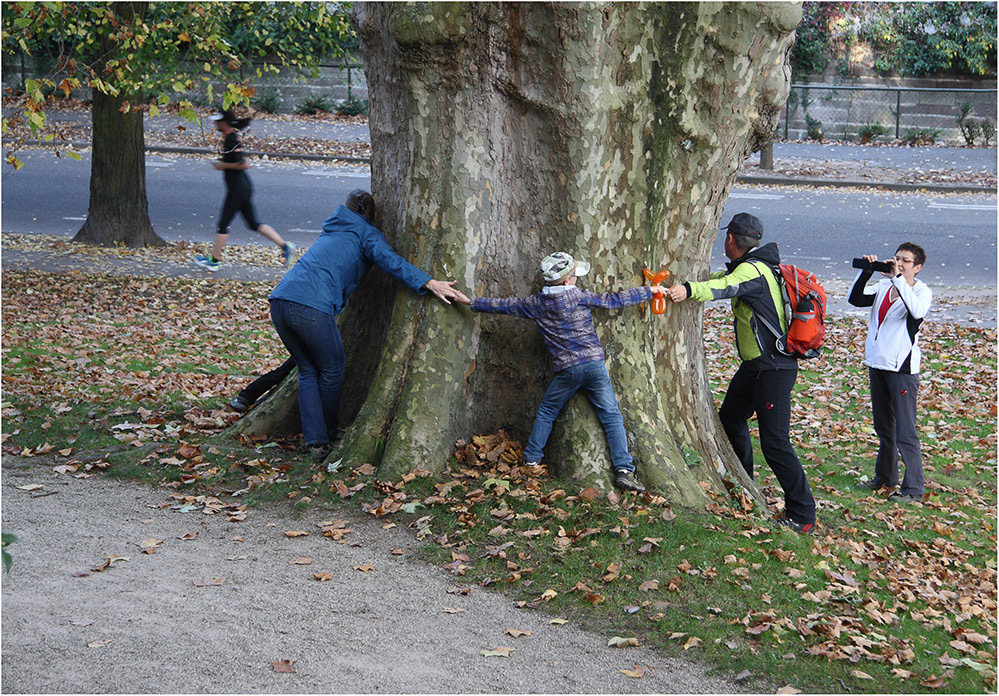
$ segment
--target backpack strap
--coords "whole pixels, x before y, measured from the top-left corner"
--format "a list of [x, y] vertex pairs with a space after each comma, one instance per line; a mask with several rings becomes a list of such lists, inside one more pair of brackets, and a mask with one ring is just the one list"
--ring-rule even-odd
[[[781, 291], [785, 311], [785, 315], [790, 325], [791, 309], [789, 296], [781, 273], [770, 264], [760, 259], [755, 259], [749, 262], [757, 271], [762, 279], [763, 274], [757, 265], [757, 262], [765, 266], [774, 273], [775, 279]], [[756, 314], [756, 318], [778, 339], [784, 336], [786, 332], [779, 331], [779, 327], [775, 327], [761, 315]]]

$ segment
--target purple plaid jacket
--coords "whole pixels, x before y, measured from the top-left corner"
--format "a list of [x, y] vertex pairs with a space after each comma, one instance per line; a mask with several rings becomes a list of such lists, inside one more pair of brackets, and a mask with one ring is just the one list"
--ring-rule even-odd
[[506, 314], [535, 320], [541, 330], [545, 344], [552, 358], [556, 372], [584, 363], [604, 359], [604, 352], [593, 327], [590, 307], [616, 309], [650, 300], [653, 294], [649, 286], [641, 286], [615, 293], [598, 294], [583, 290], [575, 286], [554, 286], [545, 288], [540, 292], [526, 298], [477, 298], [472, 300], [471, 309], [478, 312]]

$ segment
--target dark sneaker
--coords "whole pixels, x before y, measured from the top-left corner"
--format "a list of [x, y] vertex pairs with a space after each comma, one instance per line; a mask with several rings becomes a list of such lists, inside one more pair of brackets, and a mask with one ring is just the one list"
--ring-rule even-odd
[[814, 529], [814, 522], [804, 523], [796, 521], [786, 516], [774, 520], [774, 524], [779, 527], [783, 527], [800, 534], [811, 534]]
[[319, 463], [323, 462], [332, 450], [332, 445], [325, 443], [327, 444], [315, 445], [310, 445], [308, 448], [309, 456], [314, 463]]
[[197, 264], [209, 271], [214, 272], [218, 271], [221, 266], [219, 262], [214, 260], [209, 256], [199, 255], [195, 255], [194, 259]]
[[916, 495], [912, 495], [899, 491], [894, 491], [888, 498], [889, 501], [899, 503], [907, 504], [922, 503], [922, 496]]
[[855, 487], [860, 490], [878, 490], [888, 486], [882, 482], [874, 480], [865, 482], [861, 483], [857, 483]]
[[294, 254], [297, 246], [287, 241], [282, 251], [284, 267], [289, 269], [294, 259]]
[[621, 489], [637, 492], [642, 492], [646, 491], [646, 487], [637, 479], [633, 472], [625, 471], [620, 471], [616, 473], [615, 482], [615, 486]]
[[233, 397], [229, 403], [229, 406], [234, 410], [241, 413], [245, 412], [249, 409], [251, 405], [246, 400], [241, 397], [237, 395], [238, 396]]

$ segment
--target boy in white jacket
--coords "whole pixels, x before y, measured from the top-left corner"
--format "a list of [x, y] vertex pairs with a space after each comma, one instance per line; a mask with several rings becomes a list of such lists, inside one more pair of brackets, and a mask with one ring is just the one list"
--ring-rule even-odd
[[[875, 285], [873, 294], [864, 293], [864, 287], [874, 271], [862, 270], [853, 284], [848, 301], [856, 307], [871, 307], [864, 362], [869, 368], [874, 427], [880, 441], [873, 480], [858, 487], [875, 490], [884, 487], [894, 488], [899, 485], [899, 453], [905, 464], [905, 473], [898, 491], [892, 493], [892, 497], [903, 502], [921, 501], [924, 491], [924, 482], [921, 450], [916, 427], [916, 408], [920, 361], [918, 338], [919, 329], [931, 306], [932, 292], [926, 284], [916, 279], [916, 275], [922, 268], [926, 258], [924, 250], [914, 243], [906, 242], [899, 246], [893, 259], [887, 261], [893, 268]], [[863, 256], [867, 261], [877, 261], [876, 255]]]

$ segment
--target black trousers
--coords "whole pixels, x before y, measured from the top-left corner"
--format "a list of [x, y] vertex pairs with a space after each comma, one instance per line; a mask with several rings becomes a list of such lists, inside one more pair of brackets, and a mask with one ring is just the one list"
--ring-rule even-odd
[[748, 424], [749, 417], [755, 412], [757, 416], [762, 454], [784, 491], [786, 514], [796, 522], [807, 523], [815, 521], [815, 503], [802, 466], [790, 442], [789, 436], [791, 391], [796, 381], [797, 369], [766, 370], [756, 371], [747, 369], [743, 364], [732, 379], [719, 412], [720, 418], [732, 447], [747, 473], [752, 477], [754, 472], [752, 447]]
[[254, 404], [260, 397], [283, 381], [295, 366], [294, 360], [289, 357], [284, 363], [255, 380], [238, 394], [245, 401], [250, 405]]
[[905, 464], [905, 473], [901, 483], [901, 492], [914, 496], [922, 496], [924, 492], [924, 479], [922, 457], [916, 422], [917, 393], [919, 384], [919, 375], [896, 373], [869, 367], [871, 395], [874, 427], [880, 441], [875, 467], [874, 483], [893, 487], [899, 484], [899, 453]]

